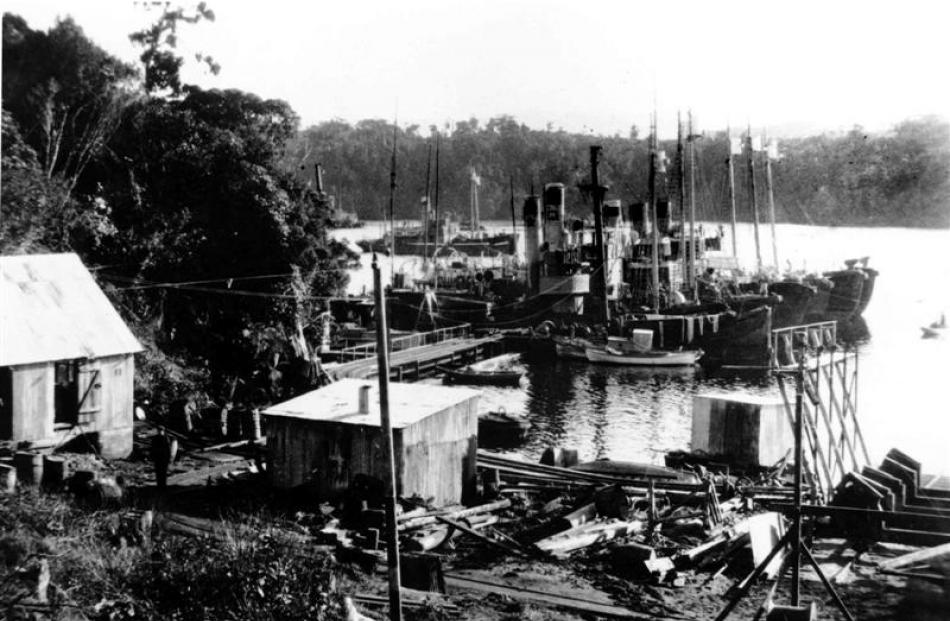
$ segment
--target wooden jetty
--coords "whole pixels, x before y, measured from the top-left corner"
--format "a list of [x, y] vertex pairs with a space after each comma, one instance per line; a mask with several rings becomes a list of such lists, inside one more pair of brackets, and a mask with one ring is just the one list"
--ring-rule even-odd
[[[472, 363], [504, 352], [504, 337], [501, 333], [477, 338], [469, 337], [451, 339], [392, 352], [390, 359], [390, 378], [399, 381], [414, 381], [437, 373], [437, 367]], [[341, 363], [328, 363], [324, 367], [328, 374], [335, 379], [351, 378], [364, 379], [378, 376], [378, 366], [374, 356]]]

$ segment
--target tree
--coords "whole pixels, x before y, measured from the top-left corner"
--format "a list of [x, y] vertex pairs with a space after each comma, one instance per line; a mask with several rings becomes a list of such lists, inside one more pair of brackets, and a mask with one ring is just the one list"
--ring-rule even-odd
[[[17, 155], [4, 146], [6, 169], [15, 179], [15, 183], [3, 185], [3, 206], [6, 217], [21, 223], [31, 222], [34, 229], [42, 222], [43, 231], [35, 230], [27, 239], [42, 248], [55, 250], [82, 249], [86, 243], [98, 243], [109, 231], [107, 207], [90, 195], [76, 196], [77, 187], [82, 183], [86, 169], [102, 151], [119, 124], [126, 108], [136, 97], [134, 69], [108, 54], [86, 38], [79, 26], [69, 18], [59, 21], [46, 33], [31, 30], [20, 16], [3, 14], [3, 53], [4, 131]], [[23, 210], [34, 210], [42, 214], [24, 214]]]

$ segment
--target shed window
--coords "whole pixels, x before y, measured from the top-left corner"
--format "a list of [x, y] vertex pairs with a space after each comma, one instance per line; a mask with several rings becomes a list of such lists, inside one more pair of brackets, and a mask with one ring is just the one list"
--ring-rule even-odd
[[94, 366], [89, 364], [85, 364], [78, 367], [78, 379], [77, 383], [79, 404], [78, 408], [80, 413], [92, 413], [101, 410], [101, 401], [102, 375], [98, 366]]

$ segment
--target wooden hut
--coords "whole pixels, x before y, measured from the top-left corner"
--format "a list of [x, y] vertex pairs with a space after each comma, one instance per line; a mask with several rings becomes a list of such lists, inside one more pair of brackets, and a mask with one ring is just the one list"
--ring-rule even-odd
[[[362, 474], [384, 480], [387, 470], [382, 442], [378, 389], [375, 383], [356, 379], [343, 379], [330, 385], [307, 393], [265, 410], [270, 472], [274, 486], [285, 489], [307, 484], [315, 487], [321, 498], [332, 498], [346, 490], [355, 475]], [[476, 481], [477, 411], [478, 392], [462, 388], [414, 384], [391, 383], [389, 396], [391, 424], [393, 428], [398, 495], [431, 498], [437, 505], [464, 502], [474, 494]]]
[[134, 354], [142, 348], [76, 254], [0, 256], [0, 439], [39, 448], [51, 448], [69, 442], [75, 437], [83, 437], [106, 458], [126, 457], [132, 450]]

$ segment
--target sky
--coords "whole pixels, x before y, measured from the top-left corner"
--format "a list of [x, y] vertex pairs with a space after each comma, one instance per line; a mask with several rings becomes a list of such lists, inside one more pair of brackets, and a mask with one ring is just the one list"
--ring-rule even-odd
[[[915, 0], [854, 2], [847, 0], [642, 2], [638, 0], [332, 0], [288, 1], [207, 0], [217, 20], [182, 28], [180, 48], [188, 59], [197, 51], [212, 55], [223, 69], [214, 77], [193, 60], [186, 65], [185, 81], [210, 88], [237, 88], [291, 103], [304, 127], [330, 119], [398, 118], [399, 125], [419, 124], [422, 128], [475, 117], [482, 121], [506, 113], [534, 128], [551, 127], [586, 133], [627, 135], [633, 124], [644, 133], [655, 105], [661, 136], [674, 136], [677, 111], [693, 110], [699, 131], [751, 125], [780, 135], [849, 129], [856, 124], [880, 132], [909, 117], [950, 114], [950, 82], [948, 78], [950, 2]], [[4, 0], [3, 10], [22, 15], [33, 29], [48, 29], [59, 16], [72, 15], [93, 41], [120, 58], [136, 61], [138, 53], [128, 41], [128, 34], [153, 22], [159, 14], [153, 3], [128, 0]]]

